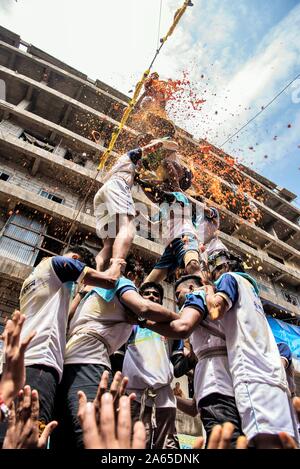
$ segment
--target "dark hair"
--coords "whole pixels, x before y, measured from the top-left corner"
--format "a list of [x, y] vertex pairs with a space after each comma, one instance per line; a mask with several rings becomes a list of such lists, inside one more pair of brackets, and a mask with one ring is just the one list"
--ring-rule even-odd
[[91, 251], [87, 248], [83, 246], [77, 245], [73, 246], [71, 246], [63, 253], [74, 253], [79, 255], [80, 256], [80, 260], [89, 267], [94, 269], [96, 268], [96, 264], [95, 257]]
[[186, 168], [184, 168], [184, 174], [180, 180], [179, 182], [180, 188], [184, 191], [188, 189], [192, 184], [193, 175], [192, 171]]
[[189, 280], [193, 280], [197, 285], [197, 286], [201, 287], [203, 285], [202, 280], [200, 276], [191, 274], [192, 275], [187, 275], [183, 276], [177, 280], [174, 287], [175, 289], [176, 290], [180, 284]]
[[208, 259], [208, 263], [211, 264], [219, 257], [221, 256], [226, 258], [228, 262], [224, 262], [224, 264], [228, 264], [230, 266], [230, 270], [233, 272], [245, 272], [243, 265], [243, 259], [238, 255], [234, 253], [227, 250], [221, 250], [213, 253]]
[[147, 282], [142, 284], [139, 290], [140, 295], [141, 294], [146, 290], [152, 288], [158, 291], [162, 301], [164, 297], [164, 290], [162, 286], [158, 283], [154, 282]]
[[245, 270], [243, 264], [243, 260], [237, 256], [237, 258], [231, 261], [231, 270], [234, 272], [245, 272]]

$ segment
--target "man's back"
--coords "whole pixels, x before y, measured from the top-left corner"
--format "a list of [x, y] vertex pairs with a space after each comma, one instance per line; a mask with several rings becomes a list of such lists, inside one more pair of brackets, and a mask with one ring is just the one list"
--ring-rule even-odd
[[84, 274], [84, 264], [79, 261], [62, 256], [56, 256], [54, 257], [45, 259], [38, 265], [30, 276], [24, 281], [20, 295], [20, 308], [22, 313], [27, 317], [23, 327], [21, 339], [27, 336], [30, 331], [36, 331], [36, 335], [31, 342], [28, 347], [25, 354], [25, 366], [41, 364], [55, 368], [61, 376], [66, 333], [67, 317], [74, 288], [74, 282], [79, 281]]
[[287, 390], [287, 384], [283, 367], [281, 363], [279, 352], [273, 335], [266, 319], [262, 305], [255, 286], [255, 282], [251, 277], [246, 274], [240, 274], [230, 272], [222, 275], [216, 283], [217, 290], [226, 296], [232, 306], [221, 321], [224, 327], [229, 363], [234, 385], [234, 387], [243, 382], [249, 382], [265, 383], [281, 387]]

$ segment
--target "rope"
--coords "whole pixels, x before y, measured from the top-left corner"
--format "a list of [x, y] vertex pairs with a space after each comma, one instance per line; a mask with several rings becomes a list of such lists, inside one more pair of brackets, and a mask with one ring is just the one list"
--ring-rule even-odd
[[158, 26], [157, 39], [157, 48], [158, 50], [160, 35], [161, 20], [162, 8], [162, 1], [164, 0], [160, 0], [159, 18]]
[[268, 102], [266, 106], [263, 106], [261, 110], [248, 121], [239, 129], [233, 134], [228, 137], [220, 146], [222, 147], [224, 145], [235, 136], [239, 133], [254, 120], [272, 104], [294, 81], [300, 77], [299, 73], [295, 78], [286, 85], [272, 100]]

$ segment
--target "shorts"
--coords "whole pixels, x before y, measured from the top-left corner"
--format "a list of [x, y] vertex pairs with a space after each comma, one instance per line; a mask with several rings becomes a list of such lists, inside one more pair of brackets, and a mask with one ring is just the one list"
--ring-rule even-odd
[[134, 203], [131, 192], [131, 189], [122, 178], [112, 178], [107, 181], [98, 191], [94, 199], [94, 214], [96, 218], [96, 229], [97, 235], [101, 238], [112, 237], [113, 239], [116, 235], [116, 214], [126, 214], [134, 217], [136, 213]]
[[182, 235], [182, 238], [178, 238], [174, 240], [167, 246], [158, 262], [155, 264], [154, 269], [168, 269], [169, 272], [172, 272], [176, 270], [176, 268], [181, 268], [185, 267], [184, 262], [184, 258], [187, 252], [191, 251], [195, 251], [195, 258], [199, 263], [198, 240], [194, 235], [190, 234]]
[[234, 429], [230, 443], [230, 447], [234, 449], [237, 440], [239, 436], [243, 435], [240, 416], [236, 405], [235, 398], [231, 396], [223, 395], [219, 393], [212, 393], [199, 400], [198, 406], [200, 417], [206, 432], [206, 447], [213, 428], [216, 425], [222, 425], [226, 422], [230, 422], [234, 425]]
[[109, 371], [109, 385], [112, 381], [112, 375], [110, 370], [106, 365], [96, 364], [82, 363], [84, 364], [70, 364], [64, 366], [63, 377], [58, 389], [56, 404], [56, 417], [60, 424], [52, 435], [52, 442], [51, 449], [58, 450], [63, 450], [84, 449], [82, 429], [77, 416], [78, 408], [78, 391], [80, 390], [84, 392], [89, 402], [92, 402], [95, 398], [102, 375], [105, 370]]
[[286, 432], [297, 440], [297, 435], [295, 427], [296, 418], [292, 409], [287, 392], [278, 387], [263, 383], [240, 383], [235, 390], [235, 395], [236, 403], [241, 419], [243, 431], [248, 440], [249, 440], [259, 433], [263, 433], [276, 434], [280, 432]]

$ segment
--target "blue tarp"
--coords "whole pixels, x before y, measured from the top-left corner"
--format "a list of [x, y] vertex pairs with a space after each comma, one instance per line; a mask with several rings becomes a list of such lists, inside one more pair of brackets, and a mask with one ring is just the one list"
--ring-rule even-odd
[[285, 322], [271, 317], [267, 317], [267, 319], [277, 342], [280, 341], [285, 342], [290, 348], [292, 353], [293, 363], [296, 370], [300, 372], [300, 327], [291, 325], [286, 323]]

